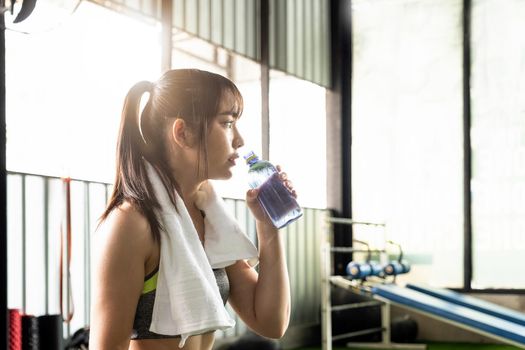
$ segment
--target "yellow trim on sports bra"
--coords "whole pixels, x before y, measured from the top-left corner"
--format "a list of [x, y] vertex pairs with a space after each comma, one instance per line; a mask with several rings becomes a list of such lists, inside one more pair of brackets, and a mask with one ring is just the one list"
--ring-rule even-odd
[[144, 282], [142, 293], [143, 294], [145, 294], [154, 290], [155, 290], [157, 285], [158, 271], [154, 274], [154, 275]]

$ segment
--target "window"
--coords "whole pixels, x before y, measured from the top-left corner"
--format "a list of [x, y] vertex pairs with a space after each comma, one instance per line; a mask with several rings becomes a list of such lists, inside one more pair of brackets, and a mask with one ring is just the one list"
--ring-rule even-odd
[[[7, 169], [13, 171], [58, 176], [64, 176], [109, 182], [113, 182], [116, 139], [124, 97], [132, 84], [142, 79], [155, 79], [159, 73], [160, 51], [158, 30], [155, 26], [132, 19], [88, 2], [82, 2], [75, 13], [59, 26], [44, 30], [37, 29], [29, 34], [6, 30], [6, 38], [7, 134]], [[60, 222], [62, 215], [62, 185], [60, 180], [50, 180], [48, 190], [48, 200], [44, 202], [45, 181], [43, 177], [27, 176], [24, 184], [21, 176], [9, 176], [8, 191], [8, 252], [8, 308], [22, 308], [27, 314], [59, 313], [58, 294], [58, 266], [60, 247]], [[86, 250], [89, 239], [86, 227], [94, 228], [104, 204], [97, 202], [98, 208], [91, 208], [92, 219], [90, 223], [83, 222], [85, 189], [81, 183], [75, 182], [71, 185], [74, 199], [72, 256], [71, 269], [75, 315], [64, 331], [65, 335], [85, 325], [89, 319], [89, 287], [83, 277], [89, 266]], [[26, 201], [25, 242], [22, 238], [23, 224], [21, 207]], [[104, 186], [100, 195], [91, 197], [104, 198]], [[49, 219], [46, 226], [45, 213]], [[25, 198], [22, 190], [25, 185]]]
[[[352, 146], [352, 189], [354, 219], [387, 223], [386, 237], [402, 245], [406, 257], [412, 264], [411, 274], [402, 277], [414, 282], [423, 281], [437, 286], [460, 287], [463, 281], [463, 213], [462, 104], [462, 39], [461, 17], [462, 2], [458, 0], [430, 1], [401, 0], [397, 1], [353, 1]], [[374, 233], [356, 226], [354, 239], [379, 242]]]
[[[7, 119], [7, 166], [8, 170], [59, 176], [65, 176], [109, 182], [113, 181], [116, 140], [124, 98], [130, 86], [140, 80], [157, 78], [159, 72], [160, 58], [159, 31], [155, 26], [135, 20], [108, 10], [89, 2], [82, 2], [76, 12], [60, 26], [48, 31], [36, 31], [29, 34], [6, 31], [6, 51]], [[95, 18], [98, 25], [92, 25]]]
[[325, 88], [275, 71], [271, 71], [270, 90], [270, 161], [274, 164], [280, 164], [284, 170], [289, 176], [298, 194], [298, 202], [303, 206], [314, 208], [326, 208], [326, 115]]
[[521, 1], [473, 1], [472, 20], [472, 60], [471, 79], [472, 113], [471, 122], [472, 178], [473, 277], [472, 284], [473, 288], [525, 288], [525, 279], [521, 270], [525, 245], [525, 82], [525, 39], [522, 34], [525, 30], [525, 3]]

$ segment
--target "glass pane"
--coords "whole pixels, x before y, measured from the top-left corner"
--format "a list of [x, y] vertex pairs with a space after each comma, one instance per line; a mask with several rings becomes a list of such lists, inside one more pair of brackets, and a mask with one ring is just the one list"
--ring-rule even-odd
[[[60, 243], [62, 234], [62, 230], [64, 218], [64, 185], [62, 179], [49, 179], [48, 198], [48, 243], [48, 303], [48, 311], [51, 315], [60, 313], [60, 275], [61, 271], [59, 266], [61, 251], [61, 247]], [[83, 271], [73, 271], [72, 273], [81, 275]], [[98, 214], [102, 213], [99, 210]]]
[[298, 202], [302, 207], [321, 208], [326, 208], [326, 115], [325, 88], [272, 70], [270, 84], [270, 161], [275, 165], [279, 164], [288, 175], [298, 194]]
[[[462, 79], [461, 0], [435, 1], [399, 0], [395, 1], [353, 1], [352, 17], [353, 21], [352, 142], [352, 189], [353, 213], [354, 219], [387, 222], [386, 235], [380, 230], [373, 230], [356, 227], [355, 238], [382, 245], [385, 237], [401, 244], [407, 260], [412, 264], [412, 271], [401, 278], [415, 282], [425, 282], [438, 286], [461, 287], [463, 275], [463, 227], [462, 93]], [[393, 255], [397, 253], [396, 247], [387, 246]]]
[[509, 1], [486, 0], [473, 2], [472, 21], [472, 68], [471, 72], [472, 106], [471, 136], [472, 142], [472, 218], [473, 240], [473, 288], [525, 288], [525, 277], [521, 270], [524, 263], [523, 252], [525, 248], [525, 67], [525, 2], [519, 0]]
[[6, 30], [6, 61], [7, 111], [7, 169], [15, 171], [82, 178], [109, 182], [113, 181], [116, 140], [124, 98], [130, 86], [140, 80], [156, 78], [159, 73], [160, 59], [159, 30], [153, 25], [141, 22], [84, 0], [72, 15], [51, 26], [33, 28], [29, 34]]
[[[7, 169], [14, 171], [89, 179], [109, 182], [113, 181], [116, 140], [123, 100], [130, 86], [137, 81], [156, 78], [159, 73], [160, 58], [159, 33], [155, 26], [132, 19], [89, 2], [82, 2], [77, 10], [57, 18], [46, 15], [46, 26], [34, 20], [33, 25], [24, 29], [28, 32], [6, 31], [7, 91]], [[9, 252], [9, 307], [22, 307], [25, 299], [25, 312], [36, 315], [59, 312], [59, 285], [60, 227], [63, 215], [63, 193], [61, 180], [54, 180], [49, 182], [48, 203], [44, 201], [44, 177], [26, 176], [26, 196], [22, 196], [22, 181], [17, 176], [10, 176], [8, 197], [9, 205], [8, 236]], [[76, 312], [71, 323], [65, 327], [64, 336], [86, 324], [89, 300], [85, 298], [85, 252], [83, 208], [83, 192], [81, 188], [80, 197], [72, 201], [78, 210], [74, 215], [73, 230], [74, 238], [71, 271]], [[25, 251], [22, 246], [22, 202], [26, 210], [25, 235]], [[47, 257], [44, 251], [46, 232], [48, 248]], [[26, 290], [22, 289], [24, 275]], [[46, 227], [45, 208], [48, 214]], [[47, 271], [47, 293], [46, 288], [46, 267]]]
[[[86, 280], [86, 252], [85, 250], [87, 230], [85, 219], [87, 201], [85, 183], [72, 180], [71, 185], [71, 231], [72, 237], [71, 246], [71, 261], [69, 266], [71, 273], [71, 283], [74, 305], [74, 316], [69, 325], [71, 330], [75, 330], [80, 328], [87, 324], [89, 310], [86, 304], [87, 291]], [[66, 300], [64, 300], [64, 308], [66, 308]]]
[[25, 257], [23, 255], [23, 217], [22, 213], [24, 203], [22, 185], [22, 176], [14, 175], [9, 175], [7, 179], [7, 228], [8, 232], [7, 239], [7, 272], [8, 276], [7, 303], [8, 308], [21, 310], [25, 307], [23, 299], [23, 262]]
[[43, 292], [45, 289], [45, 272], [46, 264], [44, 246], [45, 248], [44, 201], [44, 178], [33, 176], [26, 176], [25, 203], [25, 261], [25, 288], [26, 305], [25, 312], [34, 315], [41, 315], [45, 313], [45, 295]]

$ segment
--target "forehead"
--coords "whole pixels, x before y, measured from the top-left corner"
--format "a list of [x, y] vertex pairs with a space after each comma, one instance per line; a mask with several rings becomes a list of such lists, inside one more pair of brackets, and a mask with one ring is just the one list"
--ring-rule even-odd
[[233, 112], [238, 113], [240, 108], [238, 99], [237, 98], [230, 90], [226, 90], [222, 92], [220, 101], [219, 106], [219, 114], [220, 114], [227, 112]]

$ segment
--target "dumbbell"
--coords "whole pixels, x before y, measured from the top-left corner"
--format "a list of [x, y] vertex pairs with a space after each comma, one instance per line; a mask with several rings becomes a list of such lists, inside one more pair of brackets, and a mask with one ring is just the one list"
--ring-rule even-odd
[[384, 266], [384, 273], [387, 275], [394, 276], [407, 273], [410, 271], [410, 265], [408, 262], [404, 261], [401, 262], [397, 261], [391, 261], [391, 262]]
[[362, 279], [368, 276], [376, 276], [380, 275], [383, 271], [383, 267], [375, 262], [371, 262], [359, 263], [354, 261], [350, 261], [352, 262], [348, 263], [346, 269], [347, 275], [353, 279]]

